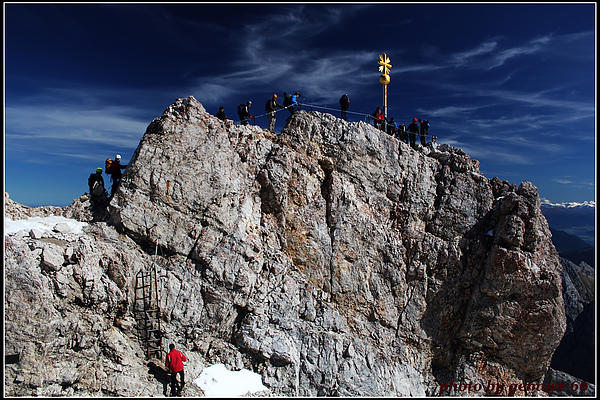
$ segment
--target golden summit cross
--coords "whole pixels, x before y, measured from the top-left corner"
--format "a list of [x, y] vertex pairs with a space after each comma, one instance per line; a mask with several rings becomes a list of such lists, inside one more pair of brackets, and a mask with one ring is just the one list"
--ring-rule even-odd
[[379, 72], [381, 72], [384, 74], [389, 74], [389, 69], [393, 68], [391, 66], [389, 57], [384, 53], [383, 55], [379, 55], [380, 61], [377, 62], [380, 66], [379, 68]]

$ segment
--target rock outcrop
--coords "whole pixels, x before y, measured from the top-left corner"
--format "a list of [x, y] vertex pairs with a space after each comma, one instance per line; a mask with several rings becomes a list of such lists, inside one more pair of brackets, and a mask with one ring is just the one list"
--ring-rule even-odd
[[6, 347], [21, 352], [22, 369], [9, 369], [9, 395], [30, 393], [151, 395], [163, 389], [148, 376], [142, 348], [132, 329], [135, 273], [156, 264], [165, 339], [185, 350], [197, 372], [210, 363], [222, 362], [234, 370], [246, 367], [262, 374], [264, 384], [275, 394], [285, 396], [435, 396], [449, 381], [479, 383], [485, 388], [488, 382], [519, 383], [541, 382], [565, 330], [560, 259], [553, 245], [535, 186], [525, 181], [518, 187], [496, 178], [488, 179], [479, 172], [479, 163], [458, 149], [446, 145], [411, 148], [364, 123], [347, 123], [328, 114], [301, 111], [292, 116], [278, 137], [257, 127], [226, 124], [207, 113], [199, 102], [191, 97], [177, 101], [150, 124], [123, 176], [120, 186], [110, 204], [108, 221], [92, 223], [87, 235], [49, 243], [22, 236], [6, 237]]
[[577, 377], [588, 382], [595, 382], [596, 361], [595, 340], [595, 273], [594, 269], [584, 262], [577, 265], [561, 257], [563, 269], [562, 277], [563, 297], [567, 322], [567, 328], [559, 346], [553, 355], [551, 363], [552, 368]]

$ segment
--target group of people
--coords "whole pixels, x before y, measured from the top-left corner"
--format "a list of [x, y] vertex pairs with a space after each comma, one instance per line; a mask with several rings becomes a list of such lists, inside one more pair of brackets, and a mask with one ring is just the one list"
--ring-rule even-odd
[[[374, 113], [372, 114], [374, 126], [392, 136], [405, 143], [410, 144], [411, 147], [415, 148], [417, 135], [420, 135], [420, 141], [422, 146], [426, 145], [429, 132], [430, 124], [428, 120], [414, 118], [407, 128], [404, 124], [399, 125], [395, 122], [393, 117], [388, 121], [385, 117], [380, 107], [377, 107]], [[432, 142], [436, 142], [436, 137], [432, 136]]]
[[[426, 145], [430, 125], [427, 120], [414, 118], [411, 124], [407, 127], [403, 124], [399, 125], [391, 118], [387, 120], [380, 107], [377, 107], [375, 111], [372, 115], [374, 126], [399, 140], [411, 145], [414, 149], [416, 145], [416, 136], [420, 135], [421, 145]], [[292, 116], [296, 110], [300, 109], [300, 104], [298, 100], [300, 93], [288, 94], [284, 92], [284, 101], [282, 105], [277, 101], [278, 96], [275, 94], [266, 102], [265, 107], [266, 114], [269, 119], [269, 125], [268, 130], [273, 133], [276, 120], [276, 113], [278, 109], [287, 109]], [[237, 106], [237, 110], [241, 125], [248, 125], [248, 119], [254, 119], [250, 112], [251, 103], [253, 102], [249, 101], [245, 104], [241, 104]], [[339, 100], [341, 114], [341, 118], [347, 121], [347, 111], [350, 105], [350, 101], [348, 93], [344, 93]], [[225, 121], [229, 119], [226, 115], [222, 105], [215, 117]], [[431, 142], [435, 142], [436, 138], [434, 135]]]
[[[291, 94], [284, 93], [284, 98], [283, 105], [277, 101], [278, 96], [275, 94], [265, 103], [265, 110], [269, 120], [269, 131], [274, 133], [274, 129], [276, 120], [276, 115], [277, 109], [287, 109], [292, 116], [296, 110], [300, 109], [300, 105], [297, 99], [302, 95], [298, 92]], [[249, 101], [247, 103], [238, 105], [237, 108], [237, 112], [240, 119], [240, 124], [246, 126], [248, 125], [248, 119], [254, 119], [255, 117], [251, 115], [250, 108], [253, 102]], [[216, 115], [216, 117], [224, 121], [229, 119], [225, 113], [224, 107], [222, 105]]]
[[88, 179], [89, 192], [91, 196], [92, 205], [104, 205], [106, 201], [113, 197], [121, 180], [122, 174], [121, 170], [125, 169], [127, 165], [121, 165], [121, 157], [118, 153], [113, 160], [109, 158], [105, 162], [106, 174], [110, 175], [112, 183], [110, 195], [106, 189], [102, 174], [103, 169], [99, 166], [94, 173], [92, 173]]

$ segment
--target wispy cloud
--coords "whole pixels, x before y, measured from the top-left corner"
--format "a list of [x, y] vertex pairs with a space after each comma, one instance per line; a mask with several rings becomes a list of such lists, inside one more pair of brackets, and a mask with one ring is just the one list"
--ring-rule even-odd
[[595, 183], [594, 181], [582, 180], [582, 179], [578, 177], [569, 176], [566, 176], [562, 177], [557, 177], [552, 180], [555, 182], [565, 185], [573, 185], [581, 187], [595, 187]]
[[83, 154], [92, 154], [96, 148], [107, 146], [126, 149], [136, 148], [149, 122], [138, 120], [131, 116], [134, 112], [126, 107], [113, 107], [107, 106], [91, 109], [79, 104], [50, 104], [15, 105], [5, 108], [6, 118], [5, 140], [15, 152], [20, 149], [28, 153], [40, 153], [52, 155], [52, 149], [61, 149], [61, 155], [77, 158], [81, 158]]
[[528, 55], [536, 53], [540, 51], [551, 42], [551, 35], [540, 37], [541, 38], [536, 38], [520, 46], [517, 46], [503, 50], [494, 55], [489, 61], [488, 69], [496, 68], [504, 64], [510, 59], [524, 55]]
[[497, 42], [484, 42], [477, 47], [466, 51], [455, 53], [450, 56], [450, 62], [456, 66], [463, 66], [468, 63], [472, 63], [473, 58], [483, 55], [490, 54], [495, 50], [497, 46]]
[[[290, 91], [298, 90], [313, 94], [311, 101], [338, 102], [330, 93], [338, 95], [350, 86], [357, 92], [365, 83], [365, 64], [375, 62], [378, 53], [371, 51], [349, 50], [335, 50], [306, 46], [307, 40], [337, 26], [346, 17], [360, 11], [364, 6], [340, 7], [320, 7], [317, 11], [299, 6], [282, 8], [282, 12], [268, 15], [264, 20], [249, 22], [244, 26], [243, 37], [239, 38], [241, 52], [232, 60], [229, 72], [221, 76], [204, 76], [198, 79], [195, 91], [205, 93], [211, 91], [210, 96], [203, 97], [203, 101], [219, 102], [242, 87], [248, 92], [266, 87], [283, 87]], [[215, 80], [223, 81], [223, 84], [214, 84]], [[372, 80], [372, 73], [368, 80]]]
[[464, 118], [473, 114], [482, 108], [488, 107], [488, 104], [483, 106], [446, 106], [438, 108], [429, 108], [427, 109], [423, 108], [416, 110], [422, 114], [427, 115], [431, 118], [443, 119], [448, 118]]

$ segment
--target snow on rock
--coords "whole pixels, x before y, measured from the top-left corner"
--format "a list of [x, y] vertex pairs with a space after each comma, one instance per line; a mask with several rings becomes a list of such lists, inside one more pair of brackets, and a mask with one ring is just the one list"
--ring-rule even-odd
[[33, 229], [44, 232], [56, 230], [62, 233], [68, 233], [83, 234], [83, 228], [88, 225], [87, 223], [78, 221], [60, 216], [53, 215], [46, 217], [32, 217], [27, 219], [14, 221], [7, 218], [4, 221], [4, 230], [5, 234], [15, 233], [21, 231], [29, 232]]
[[192, 382], [202, 389], [207, 397], [237, 397], [264, 391], [268, 391], [268, 388], [263, 385], [259, 374], [244, 369], [239, 371], [230, 371], [222, 364], [216, 364], [209, 367], [205, 368], [201, 375]]

